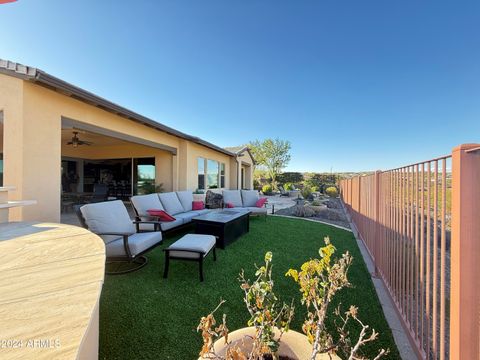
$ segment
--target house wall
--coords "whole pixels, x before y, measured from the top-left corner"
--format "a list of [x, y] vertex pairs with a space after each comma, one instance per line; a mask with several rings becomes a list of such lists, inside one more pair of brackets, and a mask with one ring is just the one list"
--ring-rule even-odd
[[199, 156], [220, 161], [226, 163], [226, 187], [230, 187], [231, 164], [230, 157], [224, 154], [127, 119], [46, 88], [8, 75], [0, 74], [0, 109], [4, 116], [4, 184], [15, 186], [17, 190], [12, 192], [11, 199], [37, 199], [37, 205], [17, 209], [10, 214], [10, 220], [60, 221], [61, 169], [61, 156], [80, 157], [61, 146], [61, 125], [63, 117], [119, 133], [175, 148], [177, 152], [176, 156], [162, 150], [141, 148], [136, 146], [94, 150], [81, 149], [85, 152], [91, 151], [87, 158], [104, 157], [130, 157], [125, 154], [132, 150], [137, 156], [154, 154], [158, 165], [158, 180], [163, 183], [167, 190], [197, 189], [197, 160]]

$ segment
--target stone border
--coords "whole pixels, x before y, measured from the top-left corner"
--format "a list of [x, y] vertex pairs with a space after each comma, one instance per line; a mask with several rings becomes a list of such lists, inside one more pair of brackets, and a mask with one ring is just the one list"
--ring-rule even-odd
[[327, 225], [341, 229], [350, 232], [354, 233], [353, 232], [352, 230], [344, 227], [319, 220], [316, 220], [308, 218], [293, 216], [286, 215], [268, 214], [269, 216], [280, 217], [286, 218], [295, 219], [313, 222], [319, 223]]

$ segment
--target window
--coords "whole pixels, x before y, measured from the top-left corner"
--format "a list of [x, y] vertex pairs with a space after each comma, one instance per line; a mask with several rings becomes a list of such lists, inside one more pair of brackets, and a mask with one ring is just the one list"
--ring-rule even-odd
[[198, 189], [205, 189], [205, 159], [203, 158], [198, 158]]
[[214, 189], [219, 187], [219, 163], [216, 161], [212, 160], [208, 160], [207, 163], [207, 185], [208, 189]]
[[220, 166], [220, 187], [223, 188], [225, 187], [225, 163], [221, 163]]
[[221, 163], [217, 161], [203, 158], [199, 157], [197, 160], [198, 189], [202, 190], [206, 189], [225, 188], [225, 182], [226, 172], [225, 163]]

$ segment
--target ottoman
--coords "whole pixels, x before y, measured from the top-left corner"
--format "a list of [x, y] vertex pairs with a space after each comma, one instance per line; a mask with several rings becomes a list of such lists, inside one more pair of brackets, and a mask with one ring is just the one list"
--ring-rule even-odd
[[165, 261], [164, 278], [168, 278], [169, 263], [171, 259], [194, 261], [199, 262], [199, 269], [200, 281], [203, 281], [203, 260], [210, 252], [213, 248], [213, 253], [214, 261], [216, 261], [216, 254], [215, 249], [216, 241], [216, 237], [212, 235], [194, 234], [187, 234], [169, 246], [168, 248], [164, 249], [165, 253]]

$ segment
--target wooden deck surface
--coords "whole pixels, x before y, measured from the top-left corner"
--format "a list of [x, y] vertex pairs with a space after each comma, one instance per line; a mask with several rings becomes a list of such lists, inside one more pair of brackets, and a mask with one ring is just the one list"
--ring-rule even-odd
[[49, 223], [0, 223], [0, 359], [69, 359], [84, 358], [89, 352], [85, 347], [96, 347], [96, 336], [89, 336], [93, 332], [98, 331], [98, 303], [104, 279], [105, 253], [104, 243], [99, 237], [81, 228], [69, 225]]

